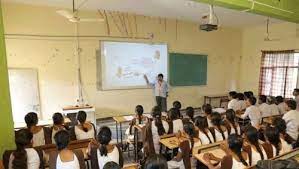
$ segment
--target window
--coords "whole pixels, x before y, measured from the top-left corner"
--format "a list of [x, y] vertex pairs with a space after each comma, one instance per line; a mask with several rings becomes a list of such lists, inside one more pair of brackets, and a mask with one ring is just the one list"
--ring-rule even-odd
[[291, 98], [293, 90], [297, 86], [297, 82], [299, 63], [299, 53], [295, 53], [292, 49], [287, 51], [263, 51], [262, 58], [260, 74], [259, 93], [261, 95], [278, 96], [282, 96], [286, 98]]

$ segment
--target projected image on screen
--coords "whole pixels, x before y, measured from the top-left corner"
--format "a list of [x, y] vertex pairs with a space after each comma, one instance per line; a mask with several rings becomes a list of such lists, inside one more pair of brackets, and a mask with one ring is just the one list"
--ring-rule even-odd
[[163, 73], [167, 81], [168, 59], [167, 45], [163, 44], [149, 44], [139, 43], [117, 42], [102, 42], [102, 85], [103, 89], [118, 89], [135, 88], [139, 88], [146, 87], [146, 83], [143, 77], [145, 73], [150, 81], [154, 81], [158, 73]]

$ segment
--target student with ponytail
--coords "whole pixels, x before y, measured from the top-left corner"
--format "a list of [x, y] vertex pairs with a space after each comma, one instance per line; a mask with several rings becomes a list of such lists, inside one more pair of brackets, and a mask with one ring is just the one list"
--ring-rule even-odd
[[240, 135], [241, 133], [240, 127], [238, 123], [236, 121], [236, 114], [234, 110], [232, 109], [228, 109], [225, 114], [226, 114], [226, 121], [230, 127], [230, 133], [228, 134], [235, 134]]
[[211, 120], [212, 126], [215, 132], [215, 140], [218, 141], [226, 140], [228, 136], [228, 131], [225, 125], [224, 124], [224, 123], [221, 116], [218, 112], [215, 112], [211, 114]]
[[202, 106], [202, 110], [204, 114], [207, 118], [208, 126], [211, 127], [212, 127], [211, 118], [212, 110], [212, 106], [209, 104], [205, 104]]
[[66, 130], [68, 129], [64, 124], [64, 118], [62, 114], [58, 112], [56, 113], [54, 113], [52, 117], [53, 122], [52, 131], [52, 144], [55, 144], [56, 143], [54, 137], [56, 133], [62, 130]]
[[79, 123], [80, 124], [76, 125], [74, 129], [77, 141], [78, 140], [94, 138], [93, 139], [95, 138], [95, 129], [94, 124], [90, 123], [91, 122], [86, 122], [87, 115], [85, 111], [79, 111], [77, 115], [77, 119]]
[[41, 153], [32, 148], [31, 142], [32, 142], [33, 135], [29, 130], [25, 129], [20, 129], [22, 130], [17, 131], [15, 135], [16, 150], [10, 155], [8, 167], [10, 169], [38, 169], [43, 168], [42, 157]]
[[[225, 156], [221, 159], [214, 156], [216, 155], [209, 153], [205, 153], [203, 157], [203, 158], [205, 161], [205, 163], [204, 164], [210, 169], [214, 169], [225, 168], [227, 167], [222, 167], [227, 165], [229, 164], [225, 164], [225, 161], [232, 161], [232, 165], [231, 169], [240, 169], [248, 167], [250, 165], [248, 161], [249, 161], [249, 156], [247, 152], [242, 151], [243, 143], [242, 137], [235, 134], [231, 134], [228, 138], [227, 141], [227, 145], [221, 145], [221, 148], [226, 152], [226, 156]], [[216, 161], [217, 161], [220, 163], [216, 166], [214, 166], [211, 162], [211, 160]]]
[[89, 145], [89, 153], [91, 157], [91, 163], [92, 169], [102, 169], [106, 163], [112, 161], [118, 164], [119, 164], [122, 168], [123, 164], [122, 152], [117, 146], [110, 143], [112, 135], [110, 128], [106, 126], [102, 126], [104, 127], [101, 127], [99, 132], [97, 136], [97, 143], [93, 142]]
[[33, 134], [33, 140], [32, 138], [33, 143], [33, 147], [44, 145], [45, 145], [45, 132], [42, 126], [37, 126], [38, 122], [38, 118], [37, 114], [33, 112], [28, 112], [30, 113], [26, 114], [24, 119], [27, 125], [28, 130]]
[[257, 161], [262, 160], [268, 159], [265, 151], [262, 146], [259, 142], [258, 131], [255, 127], [251, 126], [248, 126], [245, 131], [244, 136], [245, 134], [246, 143], [250, 145], [252, 152], [252, 165], [258, 164], [257, 163]]
[[286, 133], [286, 123], [281, 117], [277, 117], [272, 120], [272, 124], [279, 132], [280, 138], [282, 145], [282, 151], [287, 152], [287, 151], [291, 151], [292, 149], [292, 144], [296, 141], [293, 138]]
[[270, 126], [269, 126], [267, 127], [266, 128], [264, 133], [266, 141], [266, 142], [270, 143], [272, 147], [273, 153], [273, 157], [275, 157], [281, 154], [282, 153], [286, 153], [281, 151], [282, 150], [282, 146], [281, 141], [279, 136], [279, 132], [278, 129]]
[[186, 113], [188, 121], [192, 122], [193, 124], [194, 122], [194, 108], [192, 107], [187, 107], [186, 109]]
[[168, 113], [169, 123], [170, 129], [170, 133], [178, 133], [178, 132], [183, 130], [183, 122], [181, 118], [180, 119], [180, 114], [179, 110], [175, 108], [171, 108]]
[[210, 144], [214, 142], [215, 142], [214, 138], [212, 134], [209, 129], [207, 119], [206, 117], [199, 116], [195, 118], [195, 126], [199, 129], [198, 133], [198, 137], [201, 142], [202, 145]]

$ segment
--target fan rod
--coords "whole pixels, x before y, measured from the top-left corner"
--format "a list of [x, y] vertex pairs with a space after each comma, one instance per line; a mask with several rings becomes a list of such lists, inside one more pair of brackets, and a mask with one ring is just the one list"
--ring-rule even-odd
[[148, 37], [137, 37], [121, 36], [115, 36], [99, 35], [82, 35], [78, 36], [72, 35], [51, 35], [35, 34], [4, 34], [7, 38], [15, 36], [20, 37], [33, 37], [50, 38], [109, 38], [126, 39], [135, 39], [146, 40], [150, 40], [150, 38]]

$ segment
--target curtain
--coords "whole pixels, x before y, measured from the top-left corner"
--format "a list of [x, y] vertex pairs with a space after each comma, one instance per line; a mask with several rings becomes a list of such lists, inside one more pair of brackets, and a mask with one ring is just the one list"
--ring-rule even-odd
[[259, 95], [276, 96], [282, 96], [286, 98], [291, 98], [293, 89], [296, 88], [297, 83], [297, 79], [299, 64], [299, 59], [298, 55], [295, 55], [295, 50], [289, 50], [285, 51], [262, 51], [262, 55], [260, 75], [259, 88]]

